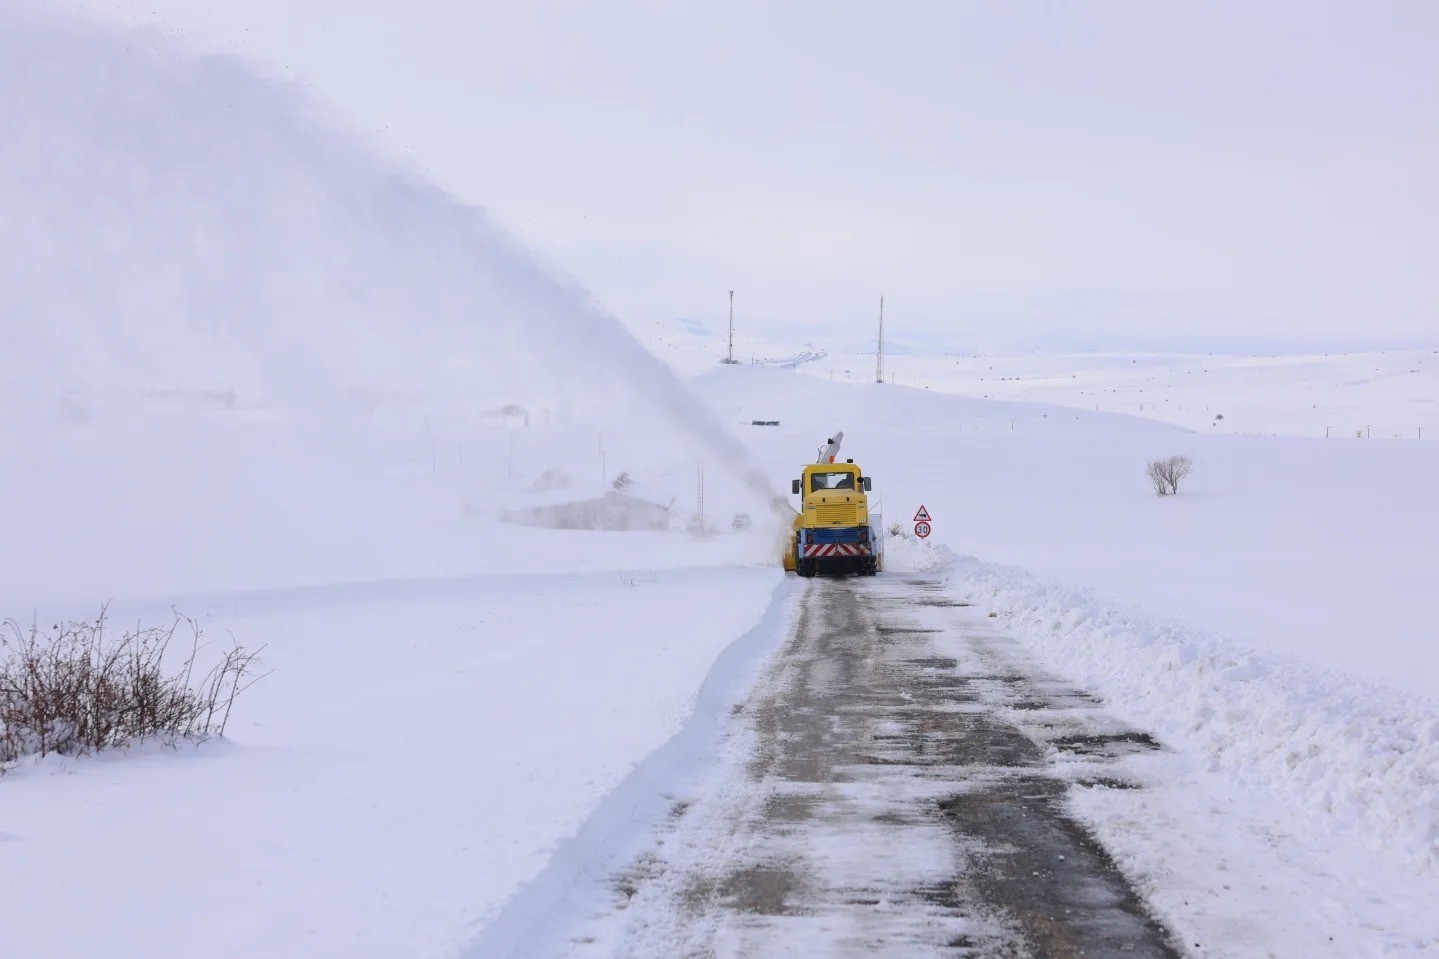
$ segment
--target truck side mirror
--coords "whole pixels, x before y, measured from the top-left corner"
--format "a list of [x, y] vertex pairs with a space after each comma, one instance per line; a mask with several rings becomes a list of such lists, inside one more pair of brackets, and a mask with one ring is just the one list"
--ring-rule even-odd
[[862, 479], [863, 488], [865, 492], [871, 491], [871, 477], [865, 475]]
[[801, 491], [800, 486], [801, 481], [798, 479], [793, 479], [792, 482], [792, 494], [799, 495]]

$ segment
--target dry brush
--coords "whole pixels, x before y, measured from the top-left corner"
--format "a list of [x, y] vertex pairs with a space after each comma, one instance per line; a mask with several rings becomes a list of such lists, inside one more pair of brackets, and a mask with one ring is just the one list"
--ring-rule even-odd
[[[56, 754], [76, 757], [145, 741], [198, 741], [224, 733], [237, 697], [261, 678], [259, 650], [249, 650], [233, 642], [228, 649], [211, 649], [196, 621], [177, 614], [169, 626], [132, 629], [115, 638], [103, 610], [94, 622], [64, 623], [43, 631], [36, 624], [24, 629], [12, 619], [0, 626], [0, 769], [25, 756]], [[189, 647], [171, 651], [176, 639], [183, 635]]]

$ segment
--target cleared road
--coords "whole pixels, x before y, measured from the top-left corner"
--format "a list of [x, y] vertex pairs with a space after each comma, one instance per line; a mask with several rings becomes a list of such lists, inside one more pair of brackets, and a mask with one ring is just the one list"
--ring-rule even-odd
[[934, 582], [887, 578], [814, 581], [803, 596], [793, 633], [736, 717], [734, 763], [711, 778], [706, 794], [676, 808], [656, 847], [614, 880], [614, 911], [595, 918], [570, 947], [574, 956], [791, 956], [1170, 957], [1182, 955], [1096, 841], [1066, 812], [1065, 793], [1072, 788], [1129, 789], [1138, 786], [1104, 774], [1107, 760], [1160, 747], [1151, 737], [1114, 720], [1086, 692], [1042, 673]]

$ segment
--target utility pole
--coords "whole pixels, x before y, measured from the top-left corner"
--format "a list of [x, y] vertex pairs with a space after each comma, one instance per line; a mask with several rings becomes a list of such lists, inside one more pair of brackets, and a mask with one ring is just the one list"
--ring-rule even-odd
[[728, 350], [726, 358], [720, 362], [728, 365], [735, 365], [737, 362], [734, 357], [734, 290], [729, 290], [729, 314], [728, 337]]
[[728, 363], [734, 364], [733, 344], [734, 336], [734, 290], [729, 290], [729, 315], [728, 338]]
[[704, 460], [699, 460], [698, 465], [697, 477], [696, 510], [694, 528], [695, 535], [703, 536], [705, 532], [705, 505]]
[[880, 299], [876, 365], [876, 383], [884, 383], [884, 342], [883, 338], [884, 328], [884, 298], [882, 294]]

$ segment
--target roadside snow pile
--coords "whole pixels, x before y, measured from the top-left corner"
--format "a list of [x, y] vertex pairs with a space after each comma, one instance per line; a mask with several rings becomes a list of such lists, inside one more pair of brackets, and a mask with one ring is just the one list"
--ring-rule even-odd
[[958, 555], [949, 547], [931, 540], [888, 533], [884, 543], [884, 564], [886, 571], [905, 573], [936, 573], [946, 571], [953, 567]]
[[1254, 655], [1194, 629], [1151, 619], [1120, 606], [1103, 603], [1088, 591], [1047, 582], [1021, 570], [961, 556], [952, 567], [955, 587], [998, 614], [997, 622], [1014, 630], [1054, 669], [1086, 685], [1176, 746], [1204, 756], [1210, 768], [1243, 786], [1277, 796], [1327, 829], [1353, 834], [1372, 849], [1393, 856], [1420, 873], [1439, 874], [1439, 704], [1377, 684], [1318, 672], [1278, 658]]

